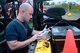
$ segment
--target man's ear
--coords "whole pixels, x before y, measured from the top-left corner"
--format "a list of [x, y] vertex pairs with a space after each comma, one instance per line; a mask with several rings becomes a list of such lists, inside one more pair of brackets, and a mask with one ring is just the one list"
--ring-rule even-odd
[[22, 12], [23, 13], [26, 11], [23, 9]]
[[23, 9], [22, 13], [26, 12], [24, 11]]

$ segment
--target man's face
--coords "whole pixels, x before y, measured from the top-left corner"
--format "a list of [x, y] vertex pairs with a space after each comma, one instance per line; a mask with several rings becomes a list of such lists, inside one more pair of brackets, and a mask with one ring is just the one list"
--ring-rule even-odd
[[24, 20], [29, 22], [29, 21], [32, 17], [33, 13], [33, 9], [27, 9], [29, 10], [25, 11], [24, 16]]

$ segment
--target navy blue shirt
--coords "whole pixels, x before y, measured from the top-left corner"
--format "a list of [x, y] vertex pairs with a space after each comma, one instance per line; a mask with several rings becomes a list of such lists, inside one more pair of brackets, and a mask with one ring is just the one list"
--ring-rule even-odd
[[[18, 40], [19, 41], [23, 41], [27, 40], [30, 35], [31, 37], [32, 31], [32, 29], [28, 26], [27, 22], [20, 22], [26, 27], [27, 31], [27, 35], [26, 33], [22, 26], [17, 22], [16, 21], [12, 21], [7, 25], [6, 30], [6, 40], [9, 41]], [[8, 48], [8, 53], [24, 53], [22, 52], [27, 53], [28, 47], [27, 46], [23, 48], [17, 50], [11, 51], [9, 47]]]

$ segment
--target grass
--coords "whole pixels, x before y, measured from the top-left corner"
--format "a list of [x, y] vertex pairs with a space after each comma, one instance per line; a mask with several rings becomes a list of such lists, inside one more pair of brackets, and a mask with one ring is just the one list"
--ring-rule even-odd
[[64, 19], [71, 20], [76, 20], [80, 18], [80, 10], [71, 10], [70, 13], [73, 14], [69, 17], [68, 15], [67, 17], [68, 11], [67, 12], [63, 17]]
[[29, 25], [32, 29], [33, 27], [32, 18], [29, 22]]

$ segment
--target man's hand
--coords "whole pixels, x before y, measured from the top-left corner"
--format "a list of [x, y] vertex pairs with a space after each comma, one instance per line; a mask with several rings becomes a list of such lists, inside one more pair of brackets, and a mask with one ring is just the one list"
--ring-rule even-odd
[[34, 41], [37, 40], [46, 40], [48, 39], [43, 36], [38, 35], [40, 34], [34, 34], [36, 35], [32, 35], [34, 36], [30, 38]]
[[[51, 31], [48, 29], [47, 28], [47, 24], [42, 31], [39, 31], [33, 35], [34, 36], [30, 38], [34, 41], [37, 40], [45, 40], [46, 39], [47, 40], [49, 37], [48, 33]], [[48, 38], [46, 38], [47, 36]]]

